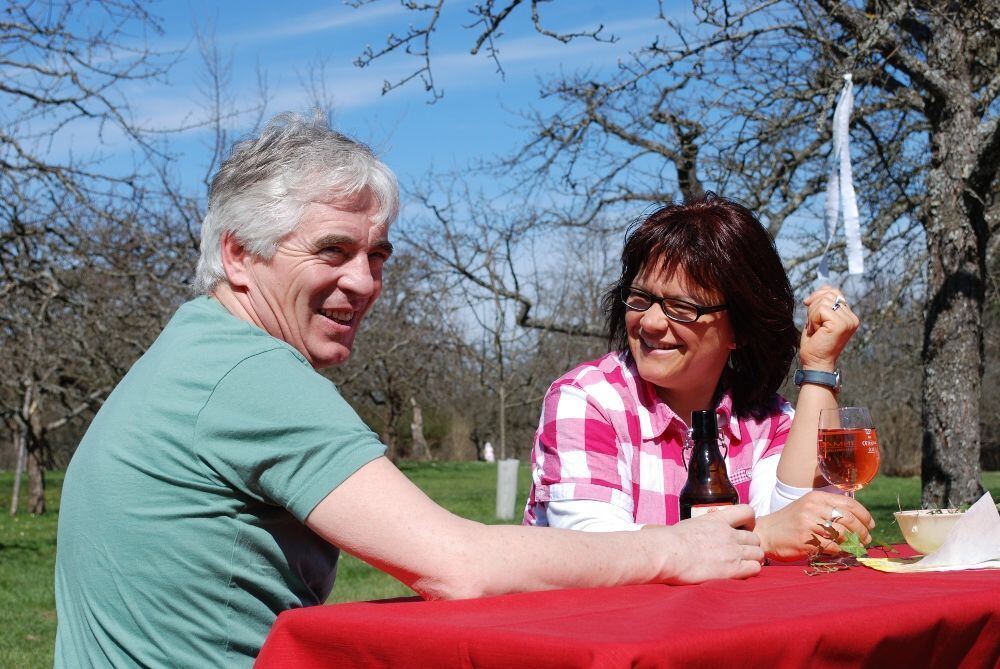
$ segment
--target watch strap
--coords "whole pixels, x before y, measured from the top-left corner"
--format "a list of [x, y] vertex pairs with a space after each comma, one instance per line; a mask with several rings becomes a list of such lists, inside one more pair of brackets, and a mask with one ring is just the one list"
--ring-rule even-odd
[[816, 370], [807, 370], [799, 369], [795, 372], [793, 380], [795, 385], [799, 387], [804, 383], [826, 386], [835, 392], [839, 392], [841, 385], [841, 376], [839, 368], [833, 372], [828, 372]]

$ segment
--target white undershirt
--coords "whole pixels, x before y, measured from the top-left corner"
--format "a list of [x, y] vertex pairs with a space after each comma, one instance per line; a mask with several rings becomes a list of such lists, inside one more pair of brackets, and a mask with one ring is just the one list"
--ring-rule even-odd
[[[581, 499], [551, 501], [546, 503], [535, 503], [534, 510], [537, 525], [594, 532], [629, 531], [641, 529], [643, 525], [635, 523], [631, 512], [609, 502]], [[754, 467], [750, 490], [750, 504], [757, 517], [780, 510], [814, 489], [786, 485], [777, 478], [776, 470], [780, 454], [761, 459]], [[833, 486], [819, 489], [825, 492], [844, 493]]]

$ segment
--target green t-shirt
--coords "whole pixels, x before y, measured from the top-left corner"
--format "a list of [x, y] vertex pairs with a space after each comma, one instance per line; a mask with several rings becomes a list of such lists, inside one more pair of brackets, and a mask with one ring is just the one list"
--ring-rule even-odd
[[183, 305], [144, 356], [136, 362], [95, 417], [69, 465], [62, 492], [57, 542], [56, 593], [58, 624], [55, 667], [250, 667], [277, 614], [286, 609], [323, 603], [332, 589], [338, 552], [301, 522], [328, 493], [361, 467], [384, 453], [384, 447], [340, 395], [333, 384], [315, 371], [296, 349], [231, 314], [215, 300], [201, 297]]

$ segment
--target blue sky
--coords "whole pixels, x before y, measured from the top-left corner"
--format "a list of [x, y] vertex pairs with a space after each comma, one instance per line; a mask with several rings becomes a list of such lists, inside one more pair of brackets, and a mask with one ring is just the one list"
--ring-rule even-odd
[[[371, 144], [396, 172], [404, 189], [432, 172], [460, 171], [473, 189], [491, 187], [469, 165], [513, 152], [530, 137], [518, 113], [552, 104], [538, 96], [541, 84], [562, 72], [609, 71], [630, 52], [648, 44], [665, 31], [657, 0], [559, 0], [539, 6], [546, 29], [578, 33], [604, 26], [604, 35], [615, 35], [615, 44], [580, 37], [567, 45], [537, 33], [531, 23], [530, 6], [519, 6], [503, 25], [504, 33], [497, 42], [503, 77], [483, 49], [476, 57], [469, 53], [479, 32], [469, 27], [471, 0], [447, 0], [432, 41], [435, 84], [445, 95], [434, 103], [417, 80], [382, 96], [383, 80], [396, 80], [420, 66], [420, 59], [395, 52], [362, 69], [353, 64], [368, 44], [379, 51], [390, 32], [403, 33], [409, 24], [422, 21], [420, 14], [403, 9], [399, 0], [379, 0], [354, 8], [339, 0], [303, 0], [288, 2], [261, 0], [164, 0], [152, 4], [152, 12], [162, 19], [163, 34], [149, 40], [152, 49], [181, 51], [166, 84], [144, 86], [129, 94], [135, 115], [149, 126], [172, 127], [205, 119], [205, 73], [196, 44], [195, 32], [212, 36], [222, 58], [231, 64], [228, 88], [235, 106], [249, 106], [258, 96], [258, 72], [266, 78], [268, 97], [267, 117], [284, 110], [303, 111], [311, 105], [307, 81], [322, 68], [322, 84], [333, 103], [334, 123], [340, 130]], [[170, 150], [182, 157], [177, 166], [193, 193], [202, 188], [212, 135], [202, 128], [170, 136]], [[685, 0], [663, 0], [662, 9], [672, 21], [694, 25], [690, 3]], [[234, 138], [249, 131], [256, 117], [246, 115], [233, 121], [231, 130]], [[421, 216], [419, 209], [408, 207], [404, 196], [403, 220]]]
[[[530, 137], [518, 112], [553, 109], [537, 94], [542, 83], [560, 74], [588, 70], [596, 75], [611, 70], [632, 51], [649, 44], [665, 29], [657, 0], [558, 0], [540, 5], [544, 27], [555, 32], [579, 32], [604, 26], [604, 34], [617, 37], [615, 44], [579, 38], [567, 45], [536, 32], [531, 25], [530, 6], [519, 6], [504, 24], [502, 37], [497, 41], [504, 77], [484, 51], [473, 57], [469, 52], [479, 32], [472, 28], [471, 0], [447, 0], [432, 45], [435, 83], [445, 96], [433, 104], [418, 80], [382, 96], [383, 80], [396, 80], [420, 65], [420, 60], [402, 53], [392, 54], [361, 70], [353, 64], [368, 44], [380, 50], [390, 32], [403, 33], [409, 24], [423, 21], [421, 16], [402, 7], [399, 0], [374, 0], [356, 9], [339, 0], [299, 0], [285, 3], [272, 0], [153, 0], [149, 10], [162, 21], [162, 34], [145, 36], [149, 49], [178, 54], [166, 82], [136, 82], [124, 91], [135, 119], [143, 126], [164, 129], [196, 124], [208, 118], [204, 94], [206, 73], [199, 54], [196, 32], [212, 36], [222, 59], [230, 64], [227, 90], [235, 107], [249, 107], [258, 97], [258, 73], [267, 81], [268, 117], [285, 110], [304, 111], [312, 104], [307, 81], [322, 69], [322, 85], [332, 101], [335, 126], [373, 146], [397, 174], [404, 189], [434, 171], [461, 171], [474, 189], [491, 185], [468, 166], [513, 152]], [[163, 136], [170, 152], [179, 157], [175, 166], [190, 194], [202, 195], [213, 135], [203, 127]], [[94, 150], [118, 158], [121, 146], [108, 130], [103, 138], [81, 123], [70, 137], [61, 136], [53, 143], [78, 155]], [[671, 20], [690, 26], [694, 23], [689, 1], [663, 0], [662, 7]], [[247, 114], [231, 120], [231, 140], [250, 131], [257, 117]], [[404, 197], [403, 220], [421, 216], [419, 209], [407, 207]], [[806, 223], [819, 226], [821, 219], [810, 216]]]
[[[268, 114], [309, 107], [308, 79], [322, 61], [325, 89], [333, 98], [335, 123], [341, 130], [373, 145], [406, 184], [434, 169], [452, 169], [513, 150], [527, 137], [515, 112], [543, 104], [538, 97], [539, 81], [563, 71], [611, 68], [628, 50], [650, 42], [661, 25], [655, 0], [610, 3], [597, 0], [563, 1], [541, 6], [546, 27], [553, 30], [589, 30], [601, 25], [620, 40], [613, 45], [580, 38], [568, 45], [538, 34], [531, 28], [529, 7], [518, 8], [505, 26], [506, 33], [498, 42], [504, 78], [485, 54], [469, 55], [476, 33], [462, 26], [472, 22], [468, 2], [448, 1], [434, 37], [434, 77], [445, 96], [433, 105], [417, 80], [383, 97], [382, 80], [395, 79], [419, 65], [416, 59], [397, 53], [361, 70], [352, 63], [368, 44], [380, 48], [389, 32], [400, 33], [419, 16], [402, 8], [397, 0], [383, 0], [355, 9], [336, 1], [287, 2], [204, 0], [176, 0], [154, 3], [151, 11], [163, 19], [164, 34], [150, 39], [152, 49], [184, 49], [166, 84], [142, 85], [128, 93], [136, 117], [155, 127], [171, 127], [200, 120], [206, 115], [202, 94], [205, 76], [194, 37], [196, 28], [204, 34], [213, 34], [221, 56], [231, 62], [230, 92], [237, 105], [250, 103], [256, 98], [258, 69], [266, 76], [269, 99]], [[171, 138], [171, 149], [184, 156], [180, 165], [188, 181], [200, 182], [209, 153], [206, 131], [190, 131]], [[236, 134], [246, 132], [254, 120], [248, 115], [233, 123]], [[680, 18], [690, 11], [688, 3], [673, 3]]]
[[[268, 0], [153, 0], [149, 11], [161, 20], [162, 34], [132, 35], [132, 46], [175, 54], [176, 60], [165, 81], [138, 81], [121, 91], [139, 125], [166, 130], [188, 125], [194, 128], [162, 135], [165, 146], [177, 159], [174, 167], [189, 195], [203, 196], [215, 135], [198, 124], [210, 117], [205, 98], [206, 76], [195, 34], [209, 35], [230, 72], [226, 88], [234, 108], [249, 108], [258, 98], [258, 76], [266, 81], [267, 101], [266, 118], [285, 110], [306, 111], [312, 104], [308, 81], [320, 74], [337, 128], [372, 145], [398, 175], [404, 191], [402, 221], [418, 220], [426, 213], [406, 202], [406, 188], [432, 173], [459, 172], [471, 190], [498, 194], [484, 175], [472, 168], [478, 163], [510, 155], [531, 137], [521, 113], [534, 109], [551, 113], [553, 103], [539, 98], [539, 86], [561, 74], [587, 70], [597, 78], [615, 68], [630, 52], [652, 43], [659, 33], [667, 34], [657, 0], [557, 0], [539, 5], [544, 26], [554, 32], [583, 32], [602, 26], [604, 35], [618, 38], [613, 44], [580, 37], [567, 45], [536, 32], [531, 24], [530, 3], [517, 7], [503, 25], [504, 34], [497, 41], [503, 77], [484, 50], [474, 57], [470, 52], [478, 33], [471, 14], [472, 0], [447, 0], [432, 41], [435, 83], [445, 96], [433, 104], [418, 80], [382, 96], [383, 81], [394, 81], [420, 67], [420, 59], [395, 52], [362, 69], [353, 64], [367, 46], [381, 50], [389, 33], [403, 34], [409, 24], [423, 22], [421, 14], [406, 10], [398, 0], [373, 0], [355, 8], [339, 0], [301, 0], [281, 3]], [[53, 151], [72, 151], [73, 156], [110, 155], [107, 170], [133, 168], [122, 164], [124, 145], [111, 127], [95, 133], [96, 123], [81, 122], [57, 133], [50, 143]], [[690, 2], [683, 0], [663, 0], [662, 9], [672, 21], [695, 28]], [[229, 141], [250, 132], [258, 117], [248, 113], [230, 120]], [[795, 220], [811, 228], [821, 225], [821, 218], [804, 211]], [[624, 221], [642, 213], [640, 205], [622, 214]], [[788, 246], [788, 235], [779, 236], [779, 246]]]

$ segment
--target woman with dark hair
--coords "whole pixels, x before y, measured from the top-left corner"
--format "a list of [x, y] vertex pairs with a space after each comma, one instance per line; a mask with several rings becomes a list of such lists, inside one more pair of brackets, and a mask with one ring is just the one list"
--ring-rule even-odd
[[[870, 542], [871, 514], [852, 498], [825, 487], [815, 461], [819, 410], [837, 405], [840, 377], [836, 361], [860, 323], [838, 290], [826, 286], [806, 298], [806, 324], [800, 335], [793, 321], [794, 297], [771, 236], [748, 208], [710, 193], [689, 202], [661, 207], [629, 230], [623, 252], [621, 277], [604, 299], [610, 352], [597, 360], [580, 365], [553, 383], [545, 398], [533, 450], [533, 483], [524, 523], [594, 531], [640, 529], [644, 524], [670, 525], [679, 521], [678, 496], [687, 476], [682, 455], [692, 411], [714, 408], [725, 445], [728, 473], [742, 503], [750, 503], [757, 517], [755, 530], [767, 555], [780, 559], [796, 559], [817, 551], [838, 552], [837, 538], [848, 529]], [[777, 393], [798, 347], [801, 371], [795, 374], [800, 389], [796, 410]]]

